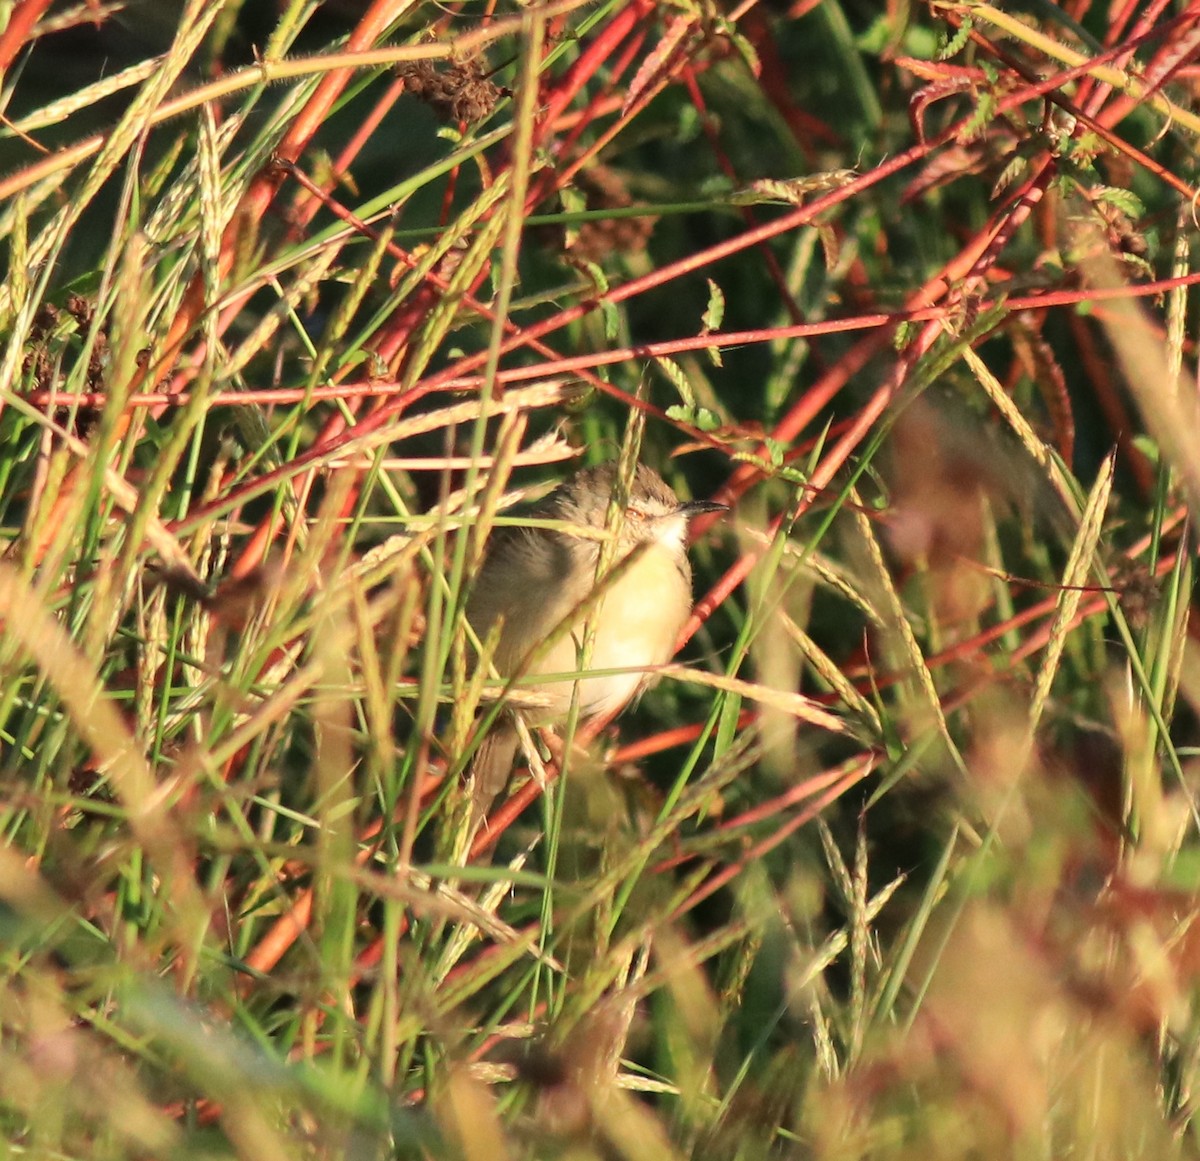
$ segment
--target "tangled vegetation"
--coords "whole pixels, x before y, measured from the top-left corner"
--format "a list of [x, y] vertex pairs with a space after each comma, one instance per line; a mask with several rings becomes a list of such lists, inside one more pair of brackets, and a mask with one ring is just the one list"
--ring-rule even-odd
[[[1, 6], [0, 234], [7, 246], [0, 407], [0, 1129], [14, 1157], [810, 1158], [1197, 1157], [1200, 1059], [1200, 832], [1191, 506], [1200, 501], [1195, 293], [1200, 6], [1151, 0], [693, 2], [636, 0], [415, 4], [408, 0], [14, 0]], [[693, 523], [696, 606], [680, 655], [617, 723], [578, 721], [542, 740], [474, 835], [462, 776], [495, 699], [524, 696], [478, 669], [462, 612], [490, 533], [578, 465], [641, 458], [680, 494], [732, 506]]]

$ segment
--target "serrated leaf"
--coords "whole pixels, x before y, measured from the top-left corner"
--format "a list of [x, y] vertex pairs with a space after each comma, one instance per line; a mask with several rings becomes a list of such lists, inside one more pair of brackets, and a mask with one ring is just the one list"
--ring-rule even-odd
[[607, 299], [601, 299], [599, 304], [604, 324], [604, 330], [606, 341], [615, 342], [620, 332], [620, 317], [616, 305]]
[[[582, 191], [573, 186], [568, 186], [560, 191], [560, 198], [564, 212], [568, 215], [585, 211], [587, 207], [587, 201]], [[578, 223], [566, 223], [564, 229], [564, 249], [570, 250], [578, 238], [580, 227]]]
[[965, 144], [979, 137], [994, 115], [995, 101], [994, 94], [989, 90], [980, 90], [978, 94], [976, 108], [957, 135], [956, 139], [959, 144]]
[[596, 296], [601, 297], [606, 294], [609, 289], [609, 281], [601, 266], [590, 260], [576, 258], [574, 261], [576, 266], [589, 277], [593, 284]]
[[729, 203], [735, 205], [749, 205], [767, 203], [802, 205], [812, 194], [840, 188], [856, 178], [859, 173], [853, 169], [837, 169], [815, 173], [798, 178], [778, 179], [760, 179], [734, 191], [728, 197]]
[[676, 389], [680, 397], [689, 410], [689, 414], [694, 414], [696, 406], [696, 398], [685, 373], [681, 366], [670, 358], [660, 357], [655, 360], [658, 367]]
[[719, 329], [723, 321], [725, 309], [725, 297], [719, 285], [712, 279], [708, 277], [707, 282], [709, 290], [708, 304], [702, 318], [703, 334]]
[[968, 43], [973, 26], [973, 20], [968, 16], [964, 16], [961, 23], [953, 36], [948, 39], [937, 54], [939, 60], [946, 60], [958, 54]]
[[609, 288], [609, 282], [602, 268], [597, 264], [589, 260], [572, 257], [573, 264], [590, 279], [594, 287], [594, 297], [603, 321], [605, 337], [607, 341], [615, 341], [620, 331], [620, 317], [616, 305], [605, 297]]
[[991, 199], [995, 200], [1024, 172], [1028, 165], [1028, 159], [1018, 151], [1009, 160], [1002, 169], [993, 185], [991, 193]]
[[[725, 313], [725, 298], [718, 284], [710, 278], [707, 281], [709, 289], [708, 305], [702, 317], [702, 323], [701, 336], [720, 328]], [[718, 367], [723, 366], [720, 348], [715, 346], [709, 346], [706, 351], [711, 362]]]
[[1145, 212], [1145, 207], [1141, 200], [1131, 191], [1115, 187], [1103, 187], [1094, 192], [1096, 200], [1115, 206], [1123, 213], [1130, 218], [1140, 218]]
[[675, 17], [670, 23], [661, 40], [646, 58], [632, 80], [621, 110], [621, 118], [626, 117], [630, 109], [641, 100], [643, 96], [651, 90], [664, 73], [671, 59], [695, 28], [695, 17], [689, 15]]
[[733, 191], [728, 197], [728, 203], [736, 206], [756, 205], [770, 202], [774, 203], [799, 204], [789, 191], [786, 182], [769, 179], [763, 179]]
[[743, 60], [748, 70], [757, 80], [761, 75], [762, 69], [760, 60], [756, 50], [751, 42], [737, 30], [736, 26], [731, 21], [721, 20], [718, 27], [720, 32], [727, 37]]

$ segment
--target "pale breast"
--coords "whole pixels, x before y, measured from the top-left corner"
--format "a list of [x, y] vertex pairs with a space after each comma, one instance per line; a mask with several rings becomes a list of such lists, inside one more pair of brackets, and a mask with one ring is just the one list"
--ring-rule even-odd
[[586, 679], [580, 686], [581, 705], [586, 714], [610, 713], [624, 706], [651, 680], [642, 670], [666, 662], [673, 655], [678, 637], [691, 609], [690, 583], [674, 554], [660, 546], [652, 546], [610, 587], [594, 619], [595, 635], [588, 667], [593, 670], [625, 670]]
[[[547, 537], [514, 537], [499, 545], [501, 551], [487, 563], [468, 608], [468, 617], [481, 637], [503, 616], [503, 628], [494, 663], [503, 675], [524, 667], [525, 676], [567, 675], [577, 670], [587, 612], [580, 613], [571, 629], [546, 650], [542, 645], [557, 625], [586, 603], [594, 574], [594, 563], [572, 566], [569, 544]], [[690, 571], [685, 560], [665, 546], [654, 545], [641, 551], [636, 561], [607, 590], [601, 604], [590, 612], [595, 631], [588, 669], [614, 671], [580, 681], [580, 708], [585, 716], [613, 712], [628, 703], [648, 682], [644, 667], [659, 665], [670, 658], [691, 606]], [[560, 720], [569, 710], [574, 682], [564, 677], [536, 687], [551, 703], [544, 713], [528, 713], [532, 722]], [[521, 577], [518, 591], [511, 582]]]

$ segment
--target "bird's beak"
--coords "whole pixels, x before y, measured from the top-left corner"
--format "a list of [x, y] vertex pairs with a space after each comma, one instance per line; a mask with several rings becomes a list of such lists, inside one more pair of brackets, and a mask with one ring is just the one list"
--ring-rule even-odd
[[689, 519], [693, 517], [704, 513], [729, 511], [729, 506], [718, 502], [701, 500], [684, 502], [679, 505], [678, 512]]

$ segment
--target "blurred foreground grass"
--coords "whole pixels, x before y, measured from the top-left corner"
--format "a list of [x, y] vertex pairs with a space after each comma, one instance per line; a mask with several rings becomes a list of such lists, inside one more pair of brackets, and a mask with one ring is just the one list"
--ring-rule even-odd
[[[1200, 851], [1190, 513], [1200, 495], [1195, 369], [1196, 8], [1157, 3], [672, 5], [415, 6], [401, 1], [3, 4], [0, 226], [9, 260], [0, 300], [0, 745], [0, 1134], [14, 1157], [1153, 1158], [1196, 1155]], [[735, 507], [694, 545], [698, 618], [679, 662], [617, 727], [540, 756], [470, 847], [459, 775], [496, 686], [474, 672], [460, 612], [489, 529], [565, 471], [638, 449], [685, 496], [720, 496]]]

